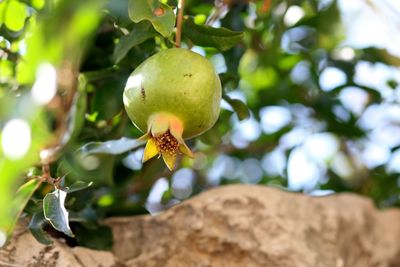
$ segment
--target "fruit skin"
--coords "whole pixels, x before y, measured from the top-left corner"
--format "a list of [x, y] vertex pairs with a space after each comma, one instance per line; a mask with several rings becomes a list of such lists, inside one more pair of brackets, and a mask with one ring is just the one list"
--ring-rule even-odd
[[219, 116], [221, 95], [221, 84], [219, 78], [210, 62], [202, 56], [189, 50], [181, 48], [174, 48], [162, 51], [150, 57], [135, 69], [128, 80], [123, 97], [125, 108], [130, 118], [137, 128], [145, 133], [149, 131], [149, 118], [158, 112], [169, 113], [180, 119], [183, 125], [183, 132], [182, 137], [186, 139], [198, 136], [212, 127]]

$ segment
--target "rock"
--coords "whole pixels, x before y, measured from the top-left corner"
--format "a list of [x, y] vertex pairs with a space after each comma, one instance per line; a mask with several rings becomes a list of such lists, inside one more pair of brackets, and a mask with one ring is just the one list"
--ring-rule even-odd
[[351, 194], [340, 194], [324, 197], [312, 197], [261, 186], [236, 185], [216, 188], [201, 194], [156, 216], [144, 216], [112, 218], [104, 222], [112, 228], [114, 235], [114, 245], [112, 253], [92, 250], [78, 247], [70, 248], [60, 240], [55, 240], [55, 244], [47, 247], [37, 243], [27, 231], [16, 235], [7, 247], [0, 251], [0, 266], [35, 266], [103, 266], [178, 267], [185, 266], [201, 267], [238, 266], [253, 267], [263, 266], [272, 267], [400, 267], [400, 211], [393, 209], [378, 212], [369, 199]]
[[76, 247], [72, 248], [67, 245], [61, 240], [53, 240], [55, 244], [48, 246], [38, 243], [32, 235], [21, 226], [19, 226], [12, 239], [6, 247], [0, 250], [0, 266], [3, 267], [90, 267], [117, 267], [121, 266], [111, 252], [105, 251], [98, 251], [80, 247]]

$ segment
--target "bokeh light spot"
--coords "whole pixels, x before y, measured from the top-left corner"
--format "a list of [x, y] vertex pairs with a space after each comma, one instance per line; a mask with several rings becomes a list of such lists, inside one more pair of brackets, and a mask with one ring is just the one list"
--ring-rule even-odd
[[337, 68], [333, 67], [328, 67], [324, 69], [320, 75], [319, 80], [320, 85], [323, 91], [329, 91], [337, 87], [346, 83], [346, 77], [345, 73], [341, 70]]
[[283, 127], [288, 124], [291, 120], [292, 119], [290, 111], [287, 108], [278, 106], [269, 106], [261, 109], [260, 112], [261, 122], [261, 126], [264, 132], [265, 133], [269, 134], [274, 133], [278, 131]]
[[300, 7], [296, 5], [294, 5], [289, 7], [284, 17], [284, 21], [285, 25], [289, 27], [294, 25], [303, 18], [305, 14], [304, 10]]
[[5, 231], [4, 233], [1, 229], [0, 231], [0, 248], [4, 246], [6, 242], [6, 236]]
[[37, 104], [41, 105], [45, 105], [51, 101], [56, 94], [57, 86], [57, 79], [56, 70], [52, 64], [48, 63], [42, 63], [38, 68], [36, 75], [36, 80], [32, 88], [31, 94], [33, 101]]
[[9, 158], [15, 160], [22, 158], [28, 151], [30, 147], [31, 143], [31, 130], [29, 124], [25, 120], [19, 119], [13, 119], [6, 123], [3, 129], [2, 134], [2, 147], [4, 155]]

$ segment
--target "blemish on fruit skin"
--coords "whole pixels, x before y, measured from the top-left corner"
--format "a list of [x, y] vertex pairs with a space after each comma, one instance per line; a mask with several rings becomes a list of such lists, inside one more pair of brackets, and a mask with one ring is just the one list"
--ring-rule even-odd
[[165, 12], [163, 8], [161, 7], [157, 7], [159, 8], [154, 9], [153, 14], [158, 17], [164, 15]]
[[145, 100], [146, 96], [145, 90], [143, 86], [141, 86], [141, 94], [143, 101]]
[[187, 77], [191, 78], [192, 76], [192, 74], [190, 73], [186, 73], [188, 74], [184, 74], [183, 77]]

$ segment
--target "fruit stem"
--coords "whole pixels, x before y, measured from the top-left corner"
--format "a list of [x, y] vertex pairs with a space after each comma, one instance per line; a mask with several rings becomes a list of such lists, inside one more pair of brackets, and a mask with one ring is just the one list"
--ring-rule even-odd
[[177, 26], [176, 24], [176, 28], [177, 28], [175, 39], [175, 45], [176, 47], [180, 47], [181, 43], [182, 24], [183, 18], [184, 8], [185, 0], [179, 0], [178, 5]]

